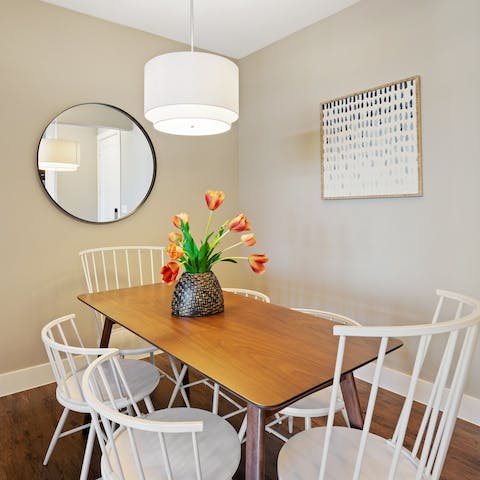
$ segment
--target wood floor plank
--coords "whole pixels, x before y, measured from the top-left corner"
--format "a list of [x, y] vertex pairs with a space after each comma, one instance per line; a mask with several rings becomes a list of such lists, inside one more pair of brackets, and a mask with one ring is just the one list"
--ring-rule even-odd
[[[73, 480], [79, 478], [86, 438], [80, 432], [60, 439], [47, 467], [43, 467], [42, 462], [52, 434], [62, 410], [55, 397], [55, 385], [51, 384], [16, 394], [0, 398], [0, 480], [29, 480], [33, 478], [41, 480]], [[458, 419], [441, 480], [478, 480], [480, 476], [480, 427]], [[401, 397], [380, 389], [375, 418], [371, 431], [383, 436], [391, 435], [395, 418], [401, 406]], [[276, 459], [283, 442], [272, 435], [267, 435], [265, 443], [266, 449], [265, 480], [276, 480]], [[211, 404], [212, 390], [202, 385], [191, 388], [192, 406], [208, 409]], [[173, 385], [166, 380], [162, 380], [152, 398], [156, 408], [165, 408]], [[99, 463], [100, 459], [98, 444], [96, 444], [88, 480], [95, 480], [100, 477]], [[363, 409], [368, 399], [369, 385], [363, 382], [356, 382]], [[83, 422], [83, 415], [71, 413], [67, 423], [67, 428], [73, 428]], [[242, 462], [233, 480], [243, 480], [245, 449], [243, 445], [242, 452]], [[412, 426], [420, 420], [423, 409], [423, 405], [415, 404]], [[165, 360], [160, 355], [156, 362], [164, 369], [169, 369]], [[228, 403], [220, 401], [220, 413], [229, 411]], [[237, 429], [240, 425], [242, 416], [236, 416], [231, 421]], [[301, 430], [303, 422], [295, 421], [295, 431]], [[322, 425], [324, 420], [315, 420], [314, 425]], [[281, 432], [286, 435], [286, 425], [281, 425]], [[176, 404], [183, 405], [179, 398]], [[338, 424], [343, 421], [339, 415]], [[412, 442], [411, 437], [407, 437], [407, 441]], [[197, 378], [192, 373], [192, 379]]]

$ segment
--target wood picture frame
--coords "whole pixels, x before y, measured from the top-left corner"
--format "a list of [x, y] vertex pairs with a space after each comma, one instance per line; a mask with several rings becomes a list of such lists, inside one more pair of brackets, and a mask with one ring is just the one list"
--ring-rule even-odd
[[423, 196], [420, 90], [420, 76], [413, 76], [407, 78], [323, 102], [320, 107], [320, 124], [322, 199], [344, 199], [406, 197]]

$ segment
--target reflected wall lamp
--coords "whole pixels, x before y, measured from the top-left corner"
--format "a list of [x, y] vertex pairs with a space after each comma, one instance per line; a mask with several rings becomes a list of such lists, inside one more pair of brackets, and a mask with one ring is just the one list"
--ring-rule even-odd
[[79, 158], [78, 145], [76, 142], [57, 139], [51, 139], [41, 138], [38, 155], [39, 155], [38, 168], [41, 170], [66, 171], [76, 171], [79, 167]]
[[194, 31], [193, 10], [193, 0], [190, 0], [190, 51], [174, 52], [157, 56], [146, 63], [144, 75], [144, 111], [146, 119], [152, 122], [155, 129], [170, 134], [196, 136], [218, 134], [228, 131], [239, 116], [239, 72], [236, 64], [224, 57], [208, 53], [195, 52], [193, 46]]
[[38, 151], [38, 167], [40, 170], [61, 171], [76, 171], [80, 165], [80, 146], [78, 142], [68, 140], [58, 139], [57, 123], [55, 120], [54, 127], [54, 138], [41, 138]]

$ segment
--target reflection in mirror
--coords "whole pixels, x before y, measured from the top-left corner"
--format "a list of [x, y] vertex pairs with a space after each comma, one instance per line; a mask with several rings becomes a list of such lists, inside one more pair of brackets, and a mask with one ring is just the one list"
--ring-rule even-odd
[[45, 188], [50, 197], [59, 207], [72, 216], [88, 222], [101, 223], [116, 221], [130, 215], [145, 201], [153, 186], [156, 170], [155, 154], [148, 135], [135, 119], [122, 110], [108, 105], [90, 103], [74, 106], [64, 111], [51, 122], [44, 131], [38, 147], [37, 164], [40, 177]]

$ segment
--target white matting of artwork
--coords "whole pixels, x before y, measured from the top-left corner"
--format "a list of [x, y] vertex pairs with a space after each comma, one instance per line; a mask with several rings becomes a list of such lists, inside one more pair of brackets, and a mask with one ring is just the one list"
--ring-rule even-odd
[[422, 196], [421, 132], [420, 109], [420, 78], [415, 76], [322, 103], [321, 110], [322, 199]]

